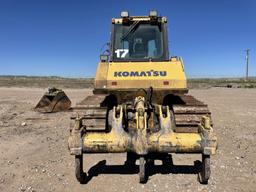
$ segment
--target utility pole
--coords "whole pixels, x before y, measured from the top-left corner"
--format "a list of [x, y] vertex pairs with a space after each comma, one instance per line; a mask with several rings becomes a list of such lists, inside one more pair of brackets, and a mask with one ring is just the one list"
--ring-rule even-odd
[[249, 53], [250, 49], [247, 49], [245, 50], [246, 54], [245, 58], [246, 62], [246, 75], [245, 79], [247, 82], [248, 78], [248, 72], [249, 58]]

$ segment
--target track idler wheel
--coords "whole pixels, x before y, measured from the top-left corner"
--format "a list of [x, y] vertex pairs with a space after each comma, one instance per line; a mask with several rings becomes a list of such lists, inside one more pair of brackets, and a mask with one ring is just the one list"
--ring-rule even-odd
[[209, 181], [211, 171], [210, 168], [210, 155], [206, 155], [202, 154], [202, 160], [201, 169], [198, 175], [198, 179], [201, 184], [208, 184], [208, 179]]
[[144, 156], [143, 156], [139, 158], [139, 175], [140, 183], [146, 183], [147, 178], [146, 177], [146, 161]]
[[80, 183], [84, 183], [86, 178], [86, 174], [83, 170], [83, 155], [76, 155], [75, 158], [75, 174], [77, 179]]

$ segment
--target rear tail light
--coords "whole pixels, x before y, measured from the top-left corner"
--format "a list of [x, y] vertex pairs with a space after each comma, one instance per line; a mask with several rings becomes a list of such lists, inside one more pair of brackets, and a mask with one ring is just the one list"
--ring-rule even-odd
[[116, 86], [117, 84], [116, 80], [115, 82], [114, 80], [111, 84], [113, 85], [111, 86]]
[[169, 81], [165, 81], [164, 80], [163, 85], [169, 85]]

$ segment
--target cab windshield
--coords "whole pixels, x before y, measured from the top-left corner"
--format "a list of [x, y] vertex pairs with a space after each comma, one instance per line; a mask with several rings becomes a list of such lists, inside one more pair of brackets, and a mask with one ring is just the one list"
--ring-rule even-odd
[[131, 24], [127, 25], [123, 24], [114, 24], [114, 27], [112, 39], [112, 56], [113, 60], [118, 61], [123, 61], [130, 60], [134, 61], [139, 60], [137, 61], [143, 60], [141, 61], [148, 60], [163, 60], [167, 57], [164, 44], [164, 36], [162, 24], [154, 24], [138, 22], [135, 21]]

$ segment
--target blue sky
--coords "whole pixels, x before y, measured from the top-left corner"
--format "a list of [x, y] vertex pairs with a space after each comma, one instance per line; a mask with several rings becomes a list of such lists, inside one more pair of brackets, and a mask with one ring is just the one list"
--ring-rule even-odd
[[90, 77], [94, 76], [101, 48], [105, 42], [109, 41], [111, 17], [119, 17], [121, 10], [128, 10], [131, 15], [147, 15], [149, 10], [156, 9], [160, 15], [168, 17], [169, 39], [169, 47], [171, 55], [182, 56], [185, 63], [186, 74], [190, 77], [210, 77], [243, 76], [245, 72], [245, 56], [244, 49], [251, 48], [250, 61], [250, 75], [256, 76], [256, 1], [252, 0], [157, 0], [129, 0], [125, 1], [119, 0], [111, 1], [83, 0], [0, 0], [0, 75], [54, 75], [70, 77]]

